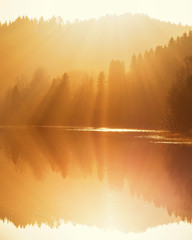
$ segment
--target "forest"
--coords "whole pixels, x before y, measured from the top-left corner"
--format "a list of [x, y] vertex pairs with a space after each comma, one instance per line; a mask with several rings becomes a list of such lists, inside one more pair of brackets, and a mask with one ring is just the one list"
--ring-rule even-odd
[[39, 20], [20, 17], [13, 22], [0, 24], [0, 49], [1, 55], [0, 62], [1, 66], [0, 71], [0, 125], [58, 126], [112, 127], [117, 128], [164, 129], [186, 133], [190, 132], [192, 127], [192, 32], [189, 26], [185, 26], [168, 23], [152, 19], [144, 15], [136, 15], [126, 14], [121, 16], [106, 16], [98, 20], [80, 21], [63, 23], [61, 18], [53, 18], [47, 21], [42, 18]]

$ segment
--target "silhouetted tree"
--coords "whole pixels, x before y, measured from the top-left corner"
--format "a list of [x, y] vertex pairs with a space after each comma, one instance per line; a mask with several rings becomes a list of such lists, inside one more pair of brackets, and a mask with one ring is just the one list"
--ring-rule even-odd
[[113, 60], [110, 65], [109, 69], [108, 86], [108, 106], [107, 104], [108, 110], [107, 119], [109, 125], [115, 127], [121, 126], [124, 125], [126, 113], [125, 104], [126, 106], [126, 97], [125, 99], [126, 93], [126, 81], [125, 68], [124, 63], [117, 60], [115, 61]]
[[103, 72], [103, 71], [99, 73], [97, 84], [97, 91], [96, 95], [95, 104], [93, 110], [93, 121], [92, 119], [93, 126], [97, 127], [100, 126], [104, 126], [105, 124], [106, 105], [106, 91], [105, 80], [105, 76]]
[[167, 99], [167, 104], [168, 110], [167, 108], [166, 122], [169, 129], [176, 131], [180, 131], [185, 133], [189, 133], [191, 131], [192, 127], [192, 57], [188, 57], [184, 59], [184, 64], [183, 66], [178, 74], [177, 80], [169, 92]]

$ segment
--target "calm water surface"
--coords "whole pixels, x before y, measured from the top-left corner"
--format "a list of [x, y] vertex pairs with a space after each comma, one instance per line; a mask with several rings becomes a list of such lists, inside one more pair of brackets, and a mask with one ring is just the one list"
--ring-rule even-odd
[[94, 226], [102, 230], [115, 229], [123, 233], [134, 232], [145, 232], [147, 229], [182, 221], [190, 222], [192, 217], [192, 138], [182, 136], [164, 131], [121, 129], [112, 129], [102, 128], [98, 129], [88, 128], [37, 127], [31, 128], [22, 127], [18, 128], [9, 127], [0, 129], [0, 218], [3, 222], [0, 227], [3, 234], [3, 228], [7, 223], [25, 227], [31, 224], [45, 225], [51, 227], [60, 222], [85, 225], [89, 227]]

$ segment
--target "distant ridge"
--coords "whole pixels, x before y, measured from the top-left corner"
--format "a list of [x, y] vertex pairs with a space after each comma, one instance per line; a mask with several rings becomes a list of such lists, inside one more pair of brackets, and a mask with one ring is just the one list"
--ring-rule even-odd
[[165, 45], [171, 37], [175, 38], [190, 30], [191, 26], [184, 26], [152, 19], [145, 15], [139, 15], [125, 14], [118, 16], [110, 15], [102, 17], [96, 20], [77, 21], [73, 23], [69, 23], [63, 24], [61, 19], [53, 18], [47, 21], [32, 19], [25, 17], [20, 17], [10, 24], [4, 24], [0, 25], [0, 48], [1, 56], [0, 63], [1, 67], [0, 74], [0, 83], [6, 86], [12, 84], [16, 77], [22, 75], [29, 76], [40, 66], [47, 68], [52, 77], [63, 73], [63, 71], [78, 70], [97, 73], [101, 70], [108, 70], [109, 63], [113, 59], [118, 59], [125, 62], [125, 65], [128, 67], [133, 54], [154, 48], [158, 45]]

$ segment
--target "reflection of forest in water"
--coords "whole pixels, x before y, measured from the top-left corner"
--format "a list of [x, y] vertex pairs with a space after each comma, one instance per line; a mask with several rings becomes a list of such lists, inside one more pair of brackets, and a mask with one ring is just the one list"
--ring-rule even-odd
[[[154, 212], [161, 207], [166, 208], [169, 214], [173, 214], [189, 221], [192, 217], [192, 165], [191, 161], [192, 149], [189, 144], [166, 144], [162, 140], [168, 139], [170, 143], [172, 138], [174, 143], [178, 143], [178, 139], [171, 137], [165, 139], [165, 133], [155, 132], [115, 132], [75, 131], [58, 128], [50, 128], [12, 129], [0, 129], [0, 190], [1, 194], [0, 205], [0, 218], [10, 220], [16, 225], [24, 225], [36, 222], [40, 223], [45, 222], [53, 224], [55, 220], [61, 219], [78, 223], [96, 225], [104, 227], [109, 222], [116, 221], [115, 225], [124, 230], [130, 230], [141, 231], [149, 227], [178, 220], [176, 218], [167, 216], [164, 212]], [[151, 201], [156, 206], [150, 205]]]

